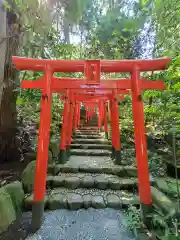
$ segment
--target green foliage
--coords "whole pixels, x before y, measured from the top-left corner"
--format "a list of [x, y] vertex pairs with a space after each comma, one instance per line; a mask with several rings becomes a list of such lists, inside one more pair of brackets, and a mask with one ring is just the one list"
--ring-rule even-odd
[[126, 221], [125, 223], [126, 227], [134, 233], [137, 238], [138, 235], [138, 231], [141, 227], [142, 225], [140, 215], [140, 209], [137, 209], [137, 208], [133, 206], [129, 206], [127, 211], [125, 219]]
[[180, 238], [179, 222], [178, 221], [176, 218], [174, 219], [171, 218], [168, 222], [165, 218], [164, 215], [163, 215], [158, 211], [156, 211], [152, 216], [152, 223], [154, 228], [157, 229], [161, 229], [158, 234], [158, 238], [162, 240], [179, 240]]
[[[179, 132], [180, 130], [180, 48], [180, 0], [144, 0], [130, 1], [106, 0], [102, 1], [98, 0], [63, 0], [49, 1], [48, 0], [46, 5], [43, 1], [33, 0], [14, 0], [15, 5], [7, 4], [7, 8], [16, 13], [18, 17], [21, 27], [20, 32], [22, 36], [22, 41], [19, 51], [21, 56], [48, 59], [114, 59], [135, 58], [143, 55], [148, 44], [150, 45], [153, 51], [147, 57], [172, 56], [173, 60], [168, 69], [163, 72], [154, 72], [143, 75], [149, 79], [154, 80], [163, 79], [168, 89], [164, 91], [145, 91], [143, 94], [146, 130], [149, 137], [162, 138], [169, 132], [173, 124]], [[18, 97], [16, 101], [18, 117], [26, 121], [31, 121], [38, 125], [40, 109], [41, 91], [34, 89], [27, 90], [17, 89], [18, 93]], [[134, 141], [133, 132], [134, 133], [132, 112], [131, 97], [127, 96], [119, 107], [120, 122], [122, 139], [130, 144]], [[59, 98], [59, 96], [54, 94], [52, 106], [52, 130], [51, 135], [59, 134], [62, 119], [63, 103]], [[133, 230], [136, 236], [141, 225], [140, 216], [140, 211], [131, 206], [127, 213], [127, 217], [128, 229]], [[162, 157], [151, 151], [149, 154], [149, 165], [150, 171], [157, 174], [164, 173], [164, 166]], [[26, 71], [20, 74], [20, 79], [29, 79], [34, 80], [43, 76], [43, 73], [34, 73]], [[133, 145], [130, 150], [125, 143], [124, 152], [127, 159], [134, 160]], [[168, 228], [158, 214], [154, 216], [154, 222], [155, 226], [163, 225], [164, 229]], [[176, 231], [175, 227], [164, 232], [164, 239], [174, 239], [169, 235]], [[56, 76], [70, 76], [75, 77], [82, 76], [78, 73], [57, 73]], [[65, 44], [65, 35], [70, 35], [70, 44]], [[110, 77], [119, 77], [119, 74], [110, 74]], [[149, 40], [148, 43], [144, 40], [146, 36]], [[65, 30], [65, 22], [68, 26]], [[103, 75], [103, 77], [109, 77], [109, 75]]]

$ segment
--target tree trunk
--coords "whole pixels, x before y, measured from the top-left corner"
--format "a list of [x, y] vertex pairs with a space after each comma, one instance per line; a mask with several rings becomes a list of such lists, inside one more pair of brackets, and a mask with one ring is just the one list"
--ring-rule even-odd
[[4, 0], [0, 0], [0, 32], [0, 101], [1, 103], [3, 89], [4, 83], [3, 85], [4, 75], [4, 65], [5, 61], [6, 47], [6, 15], [6, 11], [4, 5]]
[[69, 21], [65, 16], [64, 21], [64, 43], [69, 44], [70, 44], [70, 26]]
[[3, 78], [1, 73], [1, 77], [3, 80], [3, 87], [1, 96], [0, 111], [0, 162], [14, 161], [19, 160], [20, 156], [18, 149], [16, 145], [16, 105], [16, 94], [15, 90], [17, 86], [17, 72], [13, 66], [12, 61], [12, 55], [18, 55], [19, 49], [19, 26], [18, 21], [16, 15], [12, 12], [7, 11], [6, 16], [6, 23], [4, 23], [4, 28], [6, 28], [6, 39], [4, 40], [5, 44], [3, 44], [3, 51], [5, 51], [4, 71]]

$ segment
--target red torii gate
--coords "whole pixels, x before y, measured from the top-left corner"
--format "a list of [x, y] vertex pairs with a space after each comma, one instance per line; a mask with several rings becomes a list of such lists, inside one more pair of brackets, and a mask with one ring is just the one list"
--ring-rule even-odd
[[[132, 106], [134, 122], [134, 130], [137, 166], [138, 172], [139, 194], [142, 206], [142, 209], [146, 210], [152, 203], [149, 179], [148, 162], [146, 141], [145, 134], [143, 103], [141, 95], [143, 89], [164, 89], [166, 85], [161, 81], [147, 81], [140, 78], [140, 72], [160, 70], [166, 69], [168, 64], [171, 60], [169, 58], [150, 60], [87, 60], [50, 60], [13, 57], [12, 59], [17, 69], [22, 70], [40, 71], [44, 73], [44, 77], [35, 81], [22, 81], [22, 87], [27, 88], [38, 88], [42, 89], [42, 93], [40, 119], [40, 124], [38, 142], [38, 146], [34, 192], [34, 202], [32, 212], [32, 225], [35, 230], [41, 226], [42, 217], [44, 209], [44, 201], [46, 181], [47, 164], [50, 124], [52, 97], [52, 92], [57, 92], [61, 89], [77, 89], [81, 88], [92, 89], [113, 89], [113, 99], [110, 105], [112, 110], [117, 105], [117, 101], [116, 97], [117, 93], [117, 89], [130, 89], [132, 93]], [[131, 74], [131, 79], [126, 79], [122, 80], [118, 79], [114, 80], [101, 80], [100, 75], [101, 72], [127, 72]], [[85, 79], [76, 79], [64, 78], [59, 79], [53, 77], [54, 72], [85, 72]]]
[[[108, 135], [108, 128], [106, 108], [104, 105], [106, 100], [107, 101], [112, 101], [113, 99], [113, 95], [112, 91], [109, 91], [105, 90], [103, 95], [102, 91], [89, 94], [88, 95], [87, 90], [79, 91], [83, 89], [81, 89], [75, 92], [74, 94], [75, 95], [70, 97], [76, 102], [87, 102], [87, 101], [92, 104], [91, 101], [96, 101], [96, 106], [97, 104], [99, 111], [99, 113], [98, 118], [99, 116], [98, 125], [100, 131], [102, 127], [102, 122], [104, 119], [104, 123], [105, 133], [107, 137]], [[113, 107], [111, 113], [112, 117], [111, 125], [112, 147], [112, 158], [115, 158], [115, 162], [116, 164], [120, 164], [121, 163], [120, 140], [119, 119], [117, 105]], [[68, 112], [66, 112], [67, 105], [65, 104], [64, 106], [63, 125], [61, 137], [60, 151], [59, 160], [63, 164], [66, 160], [66, 146], [68, 147], [70, 145], [71, 141], [72, 132], [73, 131], [69, 130], [69, 134], [67, 134], [67, 129], [65, 128], [72, 128], [71, 123], [73, 117], [72, 114], [73, 110], [70, 108], [69, 118], [68, 116]], [[75, 115], [78, 115], [78, 120], [75, 118], [74, 130], [77, 129], [77, 125], [79, 125], [80, 121], [80, 113], [78, 108], [78, 113]], [[118, 89], [117, 94], [129, 94], [129, 90], [119, 90]], [[116, 100], [118, 101], [124, 99], [124, 98], [125, 97], [116, 95]], [[60, 99], [62, 100], [66, 100], [68, 96], [61, 96]], [[68, 140], [64, 139], [67, 135]], [[67, 140], [68, 144], [65, 144]], [[70, 103], [72, 100], [71, 98]], [[72, 95], [72, 90], [71, 93]]]

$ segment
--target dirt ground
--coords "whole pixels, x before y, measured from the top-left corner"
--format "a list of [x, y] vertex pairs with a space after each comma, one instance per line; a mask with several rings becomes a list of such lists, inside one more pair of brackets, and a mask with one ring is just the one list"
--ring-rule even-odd
[[21, 176], [23, 171], [27, 165], [28, 163], [24, 161], [22, 162], [10, 162], [2, 164], [0, 164], [0, 186], [2, 186], [6, 184], [17, 180], [21, 180]]

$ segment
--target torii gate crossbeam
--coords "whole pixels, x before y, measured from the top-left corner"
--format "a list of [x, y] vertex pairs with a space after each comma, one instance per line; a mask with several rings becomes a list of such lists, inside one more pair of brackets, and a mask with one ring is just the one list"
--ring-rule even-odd
[[[134, 124], [134, 130], [137, 168], [138, 172], [138, 177], [139, 195], [142, 207], [146, 213], [152, 203], [149, 176], [147, 151], [144, 121], [144, 114], [142, 96], [142, 89], [165, 89], [165, 84], [161, 81], [148, 81], [140, 79], [140, 73], [148, 71], [163, 70], [167, 68], [171, 59], [167, 58], [150, 60], [73, 60], [55, 60], [33, 59], [15, 57], [11, 58], [17, 69], [22, 70], [40, 71], [45, 73], [44, 74], [43, 78], [35, 81], [22, 81], [22, 88], [37, 88], [42, 89], [41, 109], [40, 118], [40, 124], [38, 140], [38, 147], [35, 177], [34, 196], [34, 200], [32, 212], [32, 224], [34, 229], [38, 229], [41, 225], [44, 207], [44, 203], [48, 155], [48, 151], [51, 113], [52, 95], [55, 91], [59, 93], [64, 89], [90, 89], [110, 89], [114, 91], [114, 97], [110, 104], [111, 108], [111, 114], [117, 106], [117, 101], [116, 97], [118, 88], [119, 89], [131, 90], [132, 100], [132, 105]], [[101, 72], [127, 72], [131, 74], [131, 78], [122, 80], [101, 80], [100, 75]], [[85, 79], [77, 79], [72, 81], [64, 78], [60, 79], [53, 77], [54, 72], [81, 72], [85, 73]], [[118, 115], [114, 116], [117, 128]], [[113, 119], [111, 116], [111, 122]]]

